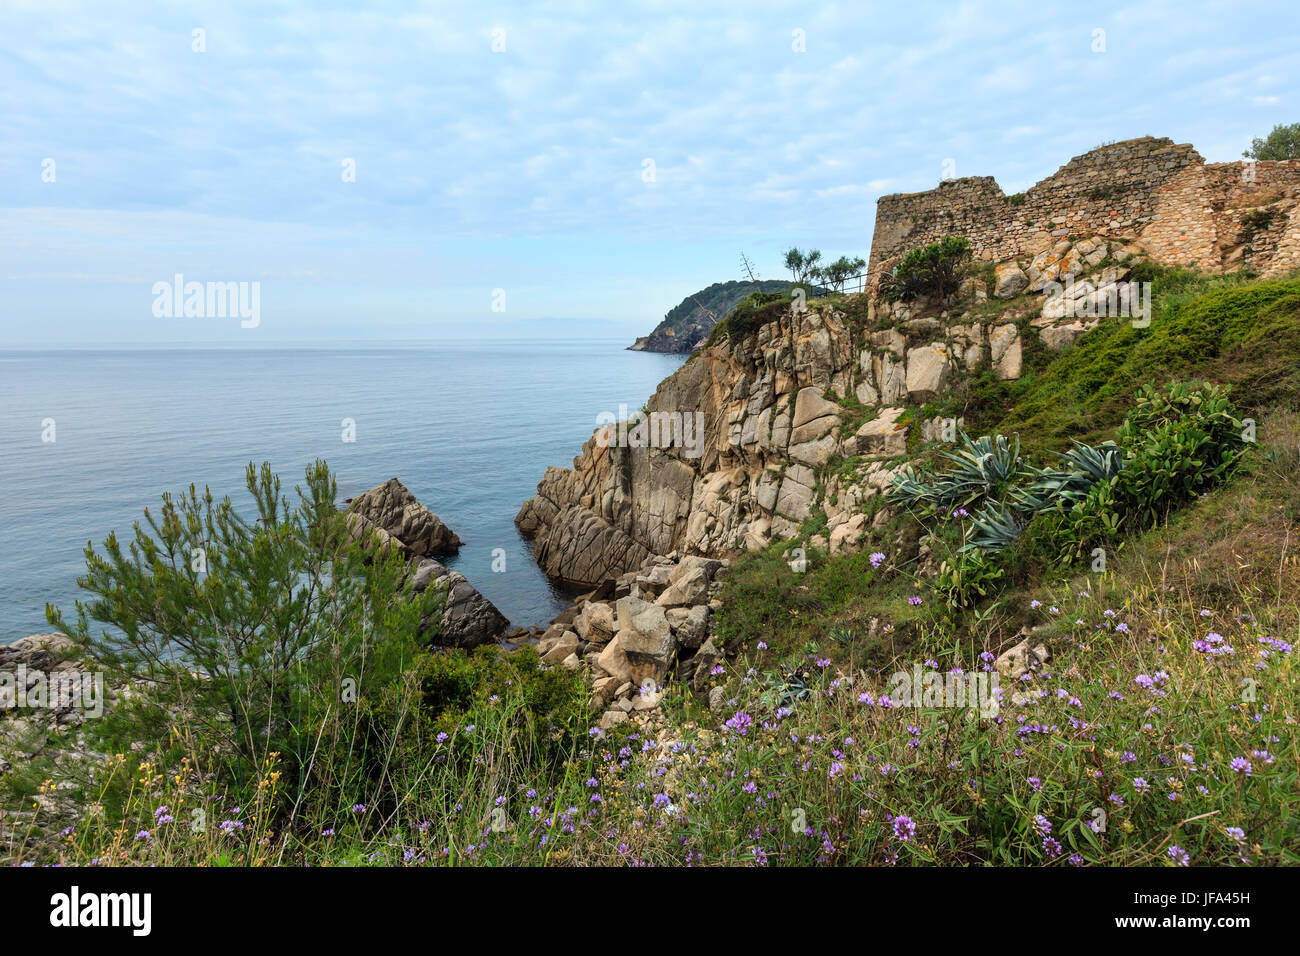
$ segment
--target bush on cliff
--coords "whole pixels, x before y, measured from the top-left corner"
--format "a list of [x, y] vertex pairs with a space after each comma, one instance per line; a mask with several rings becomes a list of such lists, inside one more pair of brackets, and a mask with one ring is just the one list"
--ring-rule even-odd
[[971, 244], [966, 237], [951, 235], [928, 245], [909, 250], [894, 269], [882, 276], [880, 287], [881, 295], [892, 301], [905, 301], [929, 294], [942, 299], [956, 291], [966, 273], [973, 255]]
[[277, 754], [284, 785], [304, 785], [319, 738], [337, 726], [341, 708], [399, 675], [421, 653], [416, 637], [421, 618], [439, 618], [442, 596], [436, 588], [418, 595], [405, 586], [404, 558], [394, 549], [384, 553], [372, 540], [355, 545], [335, 504], [337, 484], [323, 461], [309, 467], [292, 506], [268, 464], [247, 467], [246, 484], [255, 502], [256, 517], [240, 516], [228, 498], [216, 502], [210, 491], [165, 495], [158, 515], [148, 511], [126, 547], [111, 533], [102, 552], [86, 547], [87, 572], [77, 583], [96, 597], [87, 604], [77, 602], [76, 621], [70, 625], [54, 607], [47, 607], [47, 619], [108, 671], [109, 684], [135, 684], [137, 691], [102, 722], [99, 732], [123, 746], [146, 740], [181, 740], [211, 761], [211, 768], [236, 785], [253, 779], [272, 754]]

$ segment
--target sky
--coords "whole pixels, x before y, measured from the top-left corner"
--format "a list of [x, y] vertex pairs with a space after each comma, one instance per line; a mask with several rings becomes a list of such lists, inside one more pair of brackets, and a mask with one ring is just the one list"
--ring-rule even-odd
[[[791, 245], [866, 258], [879, 196], [933, 188], [943, 175], [993, 175], [1007, 193], [1021, 191], [1098, 144], [1149, 134], [1192, 143], [1209, 162], [1232, 161], [1276, 124], [1300, 121], [1300, 20], [1292, 3], [861, 3], [669, 2], [481, 3], [137, 3], [0, 0], [0, 346], [319, 345], [416, 339], [613, 338], [645, 334], [683, 297], [713, 282], [740, 278], [743, 251], [764, 278], [783, 278], [782, 252]], [[207, 283], [243, 283], [251, 318], [219, 314], [206, 302]], [[167, 315], [177, 274], [200, 287], [193, 314]]]

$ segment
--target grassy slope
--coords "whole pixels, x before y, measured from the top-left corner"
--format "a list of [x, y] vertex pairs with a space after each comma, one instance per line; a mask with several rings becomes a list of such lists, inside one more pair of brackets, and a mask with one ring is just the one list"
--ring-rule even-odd
[[[1300, 635], [1300, 565], [1294, 548], [1300, 508], [1300, 282], [1244, 283], [1171, 276], [1150, 330], [1105, 324], [1050, 366], [1031, 353], [1027, 375], [1017, 383], [978, 383], [958, 400], [977, 426], [1020, 432], [1027, 448], [1058, 448], [1070, 437], [1109, 438], [1140, 382], [1201, 376], [1236, 385], [1238, 402], [1259, 419], [1261, 446], [1233, 481], [1172, 515], [1165, 525], [1127, 539], [1104, 575], [1027, 570], [1009, 590], [975, 610], [953, 616], [894, 553], [874, 569], [868, 555], [828, 558], [813, 551], [805, 574], [792, 573], [779, 545], [743, 559], [730, 572], [718, 629], [736, 655], [714, 682], [724, 688], [726, 728], [678, 687], [670, 688], [657, 729], [579, 737], [561, 762], [532, 760], [509, 716], [525, 705], [506, 692], [476, 704], [472, 723], [436, 746], [427, 775], [402, 787], [398, 806], [382, 818], [347, 806], [314, 808], [313, 818], [332, 835], [287, 837], [253, 808], [239, 834], [154, 827], [150, 840], [131, 839], [159, 803], [178, 804], [181, 792], [143, 793], [114, 831], [89, 825], [68, 837], [64, 860], [110, 859], [138, 864], [201, 862], [620, 864], [808, 863], [1300, 864], [1297, 672], [1287, 644]], [[1038, 626], [1054, 652], [1049, 666], [1021, 688], [1040, 697], [1032, 708], [994, 723], [950, 709], [880, 707], [883, 679], [894, 667], [929, 660], [939, 669], [979, 670], [1026, 625]], [[1197, 647], [1213, 631], [1235, 652], [1214, 657]], [[905, 517], [894, 519], [887, 540], [920, 533]], [[1149, 691], [1136, 681], [1154, 675]]]

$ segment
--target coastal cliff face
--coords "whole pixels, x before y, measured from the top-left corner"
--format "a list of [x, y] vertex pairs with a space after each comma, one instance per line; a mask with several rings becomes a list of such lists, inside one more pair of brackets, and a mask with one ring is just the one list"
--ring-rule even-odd
[[[921, 407], [944, 399], [966, 379], [986, 372], [1003, 381], [1020, 377], [1028, 337], [1049, 352], [1063, 352], [1102, 321], [1130, 321], [1142, 299], [1137, 285], [1126, 281], [1144, 253], [1140, 246], [1097, 237], [1062, 239], [1045, 252], [996, 264], [983, 278], [970, 278], [953, 300], [893, 303], [864, 294], [810, 302], [803, 312], [775, 303], [755, 328], [705, 347], [662, 384], [646, 405], [649, 429], [611, 426], [596, 431], [569, 468], [550, 467], [515, 522], [532, 539], [540, 567], [553, 580], [589, 588], [641, 569], [653, 557], [674, 554], [724, 558], [794, 537], [811, 516], [826, 520], [810, 542], [835, 554], [858, 550], [890, 515], [877, 501], [908, 461], [908, 438], [938, 439], [943, 420], [922, 420]], [[703, 437], [698, 444], [653, 439], [680, 437], [668, 424], [699, 421]]]
[[713, 284], [686, 298], [667, 313], [664, 318], [649, 335], [638, 338], [629, 350], [671, 353], [688, 353], [705, 341], [715, 324], [723, 318], [742, 300], [754, 292], [781, 292], [792, 284], [786, 280], [732, 281]]
[[[952, 365], [984, 362], [986, 332], [966, 326], [909, 350], [907, 335], [894, 329], [872, 335], [851, 331], [842, 310], [829, 306], [797, 314], [789, 310], [735, 344], [725, 342], [709, 347], [662, 384], [646, 407], [650, 414], [700, 414], [703, 425], [702, 454], [691, 458], [682, 447], [622, 447], [599, 433], [586, 443], [572, 469], [550, 468], [515, 520], [524, 533], [536, 537], [536, 557], [547, 576], [576, 585], [595, 585], [639, 568], [649, 556], [675, 552], [722, 557], [793, 536], [815, 506], [831, 498], [836, 516], [887, 487], [893, 472], [887, 461], [903, 450], [906, 426], [896, 423], [909, 396], [923, 401], [939, 392]], [[874, 454], [863, 463], [861, 481], [850, 481], [839, 501], [839, 482], [819, 483], [817, 470], [839, 452], [860, 448]], [[840, 435], [850, 410], [828, 396], [850, 396], [881, 408], [860, 434]]]

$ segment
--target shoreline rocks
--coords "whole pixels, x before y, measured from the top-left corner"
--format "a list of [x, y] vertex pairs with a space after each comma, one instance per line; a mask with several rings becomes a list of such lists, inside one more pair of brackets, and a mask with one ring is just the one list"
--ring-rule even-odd
[[455, 554], [463, 544], [462, 540], [408, 490], [396, 477], [358, 496], [350, 502], [348, 510], [349, 525], [355, 539], [367, 531], [378, 535], [385, 544], [393, 543], [409, 555], [421, 557], [435, 557]]
[[555, 620], [539, 640], [537, 648], [544, 664], [583, 671], [590, 688], [592, 709], [602, 711], [597, 726], [607, 729], [658, 707], [665, 684], [672, 678], [702, 694], [708, 693], [712, 669], [723, 657], [712, 638], [712, 615], [721, 586], [720, 577], [730, 562], [723, 560], [674, 554], [647, 557], [638, 569], [604, 580], [597, 589], [578, 598], [574, 605]]
[[[437, 557], [456, 553], [464, 542], [395, 477], [358, 496], [349, 503], [347, 519], [354, 541], [366, 534], [372, 534], [385, 549], [396, 547], [409, 558], [412, 587], [420, 593], [432, 585], [446, 588], [446, 600], [436, 636], [431, 640], [435, 645], [472, 648], [504, 637], [509, 629], [509, 620], [459, 572], [447, 568]], [[426, 622], [425, 630], [432, 630], [432, 622]]]

